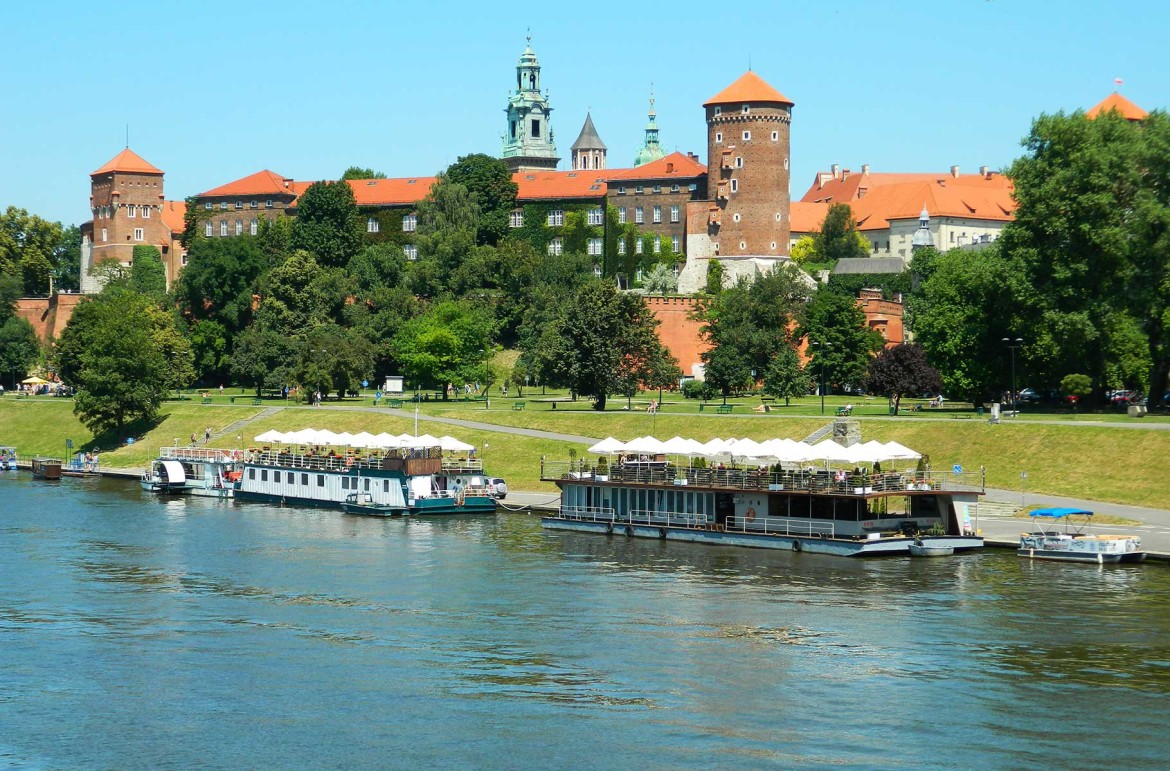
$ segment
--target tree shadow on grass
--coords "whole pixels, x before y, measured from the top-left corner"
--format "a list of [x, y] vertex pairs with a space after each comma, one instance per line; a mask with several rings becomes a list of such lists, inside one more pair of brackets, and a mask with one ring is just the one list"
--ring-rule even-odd
[[160, 414], [151, 420], [143, 419], [134, 420], [124, 425], [120, 431], [107, 431], [97, 435], [77, 449], [84, 452], [98, 451], [103, 452], [112, 451], [131, 442], [127, 441], [133, 439], [135, 443], [139, 441], [149, 432], [162, 425], [171, 416]]

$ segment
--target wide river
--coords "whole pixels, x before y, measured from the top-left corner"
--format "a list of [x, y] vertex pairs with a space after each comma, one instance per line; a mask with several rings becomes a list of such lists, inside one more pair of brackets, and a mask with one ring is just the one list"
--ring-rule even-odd
[[409, 521], [356, 518], [336, 512], [192, 499], [156, 500], [124, 481], [67, 479], [52, 486], [11, 471], [0, 479], [0, 766], [44, 768], [434, 767], [493, 768], [955, 767], [1164, 768], [1170, 763], [1170, 570], [1158, 563], [1128, 568], [1029, 563], [1003, 552], [934, 560], [838, 558], [542, 532], [538, 518], [521, 514]]

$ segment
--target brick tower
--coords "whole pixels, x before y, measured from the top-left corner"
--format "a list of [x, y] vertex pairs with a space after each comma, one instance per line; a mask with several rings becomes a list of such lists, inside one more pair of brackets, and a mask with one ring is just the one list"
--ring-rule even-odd
[[793, 103], [752, 71], [748, 72], [704, 104], [708, 129], [708, 193], [717, 209], [712, 228], [718, 255], [723, 258], [764, 257], [774, 259], [787, 256], [790, 233], [790, 195], [789, 188], [790, 126]]

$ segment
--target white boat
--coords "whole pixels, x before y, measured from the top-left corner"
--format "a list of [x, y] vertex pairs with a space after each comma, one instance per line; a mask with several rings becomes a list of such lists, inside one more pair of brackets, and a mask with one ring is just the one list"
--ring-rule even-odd
[[18, 453], [15, 447], [6, 446], [0, 448], [0, 471], [7, 470], [18, 470]]
[[237, 450], [218, 449], [202, 447], [169, 447], [160, 449], [159, 456], [142, 476], [140, 483], [143, 490], [166, 495], [190, 495], [219, 498], [232, 498], [240, 476], [241, 453]]
[[910, 556], [919, 557], [937, 557], [950, 556], [954, 554], [954, 548], [949, 546], [941, 545], [928, 545], [920, 541], [916, 541], [908, 546]]
[[[1022, 533], [1017, 555], [1031, 559], [1037, 559], [1104, 564], [1143, 561], [1146, 555], [1142, 550], [1140, 535], [1126, 535], [1085, 534], [1083, 530], [1093, 516], [1093, 512], [1074, 508], [1043, 508], [1030, 512], [1039, 528], [1036, 532]], [[1052, 520], [1051, 529], [1043, 528], [1043, 520]], [[1064, 522], [1063, 530], [1055, 526], [1060, 522]]]

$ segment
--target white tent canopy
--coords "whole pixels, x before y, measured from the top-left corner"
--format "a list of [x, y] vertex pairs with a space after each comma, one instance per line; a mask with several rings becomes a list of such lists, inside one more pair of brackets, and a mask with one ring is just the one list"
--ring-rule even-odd
[[704, 444], [692, 439], [676, 436], [664, 442], [649, 435], [623, 442], [610, 436], [589, 448], [588, 453], [610, 455], [626, 452], [641, 454], [666, 454], [679, 456], [736, 459], [751, 461], [778, 461], [784, 463], [800, 463], [814, 461], [853, 464], [869, 464], [891, 460], [918, 459], [919, 453], [896, 442], [884, 443], [873, 440], [860, 444], [845, 447], [830, 439], [826, 439], [814, 445], [785, 438], [770, 439], [760, 443], [749, 438], [733, 439], [711, 439]]
[[591, 454], [598, 454], [609, 455], [621, 453], [625, 451], [625, 444], [622, 442], [612, 437], [607, 438], [590, 447], [587, 452]]
[[281, 443], [285, 442], [285, 435], [281, 432], [274, 430], [269, 430], [255, 437], [254, 436], [254, 441], [264, 443], [274, 442], [277, 443]]
[[444, 451], [451, 452], [469, 452], [475, 449], [473, 445], [468, 444], [448, 435], [439, 438], [440, 446]]

